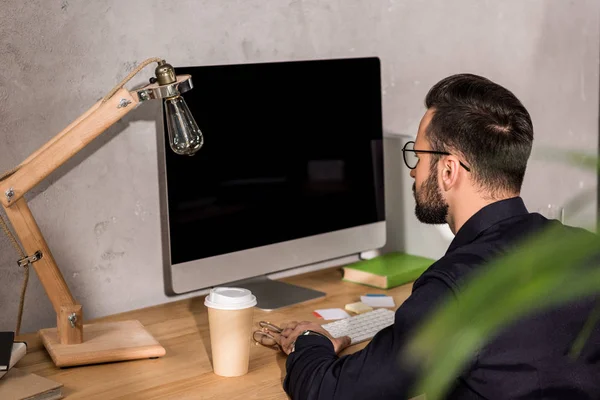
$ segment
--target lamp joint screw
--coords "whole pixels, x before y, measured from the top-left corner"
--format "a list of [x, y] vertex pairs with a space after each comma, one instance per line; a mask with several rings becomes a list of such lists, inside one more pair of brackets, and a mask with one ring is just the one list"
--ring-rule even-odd
[[43, 253], [40, 251], [36, 251], [33, 255], [22, 258], [17, 261], [18, 265], [21, 267], [26, 267], [35, 262], [40, 260], [43, 256]]
[[75, 313], [71, 313], [68, 317], [68, 319], [71, 325], [71, 327], [75, 328], [77, 319], [77, 317]]
[[140, 100], [144, 101], [149, 100], [149, 97], [147, 93], [142, 91], [142, 92], [139, 93]]
[[14, 194], [14, 190], [12, 187], [5, 191], [5, 195], [8, 201], [10, 202], [12, 198], [13, 198], [15, 193]]
[[131, 105], [131, 101], [123, 98], [119, 101], [118, 108], [122, 108], [127, 107], [130, 103]]

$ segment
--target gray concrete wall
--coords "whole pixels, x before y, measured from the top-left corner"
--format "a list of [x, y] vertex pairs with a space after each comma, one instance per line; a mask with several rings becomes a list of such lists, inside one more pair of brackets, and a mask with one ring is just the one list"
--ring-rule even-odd
[[[458, 72], [471, 72], [485, 75], [511, 88], [530, 110], [536, 127], [536, 150], [545, 145], [596, 152], [598, 144], [599, 3], [595, 0], [564, 1], [398, 0], [361, 0], [282, 1], [268, 0], [138, 1], [30, 1], [3, 0], [0, 4], [0, 171], [11, 168], [48, 140], [110, 90], [135, 65], [148, 57], [161, 56], [176, 66], [379, 55], [383, 65], [384, 127], [391, 139], [386, 139], [390, 238], [386, 249], [401, 249], [434, 257], [442, 255], [449, 240], [436, 228], [421, 225], [414, 219], [409, 177], [401, 162], [401, 135], [414, 135], [423, 110], [423, 98], [429, 87], [444, 76]], [[27, 199], [73, 294], [83, 305], [87, 319], [174, 300], [164, 295], [160, 232], [155, 119], [160, 107], [156, 102], [139, 108], [38, 186]], [[567, 210], [567, 222], [583, 225], [596, 218], [596, 175], [578, 168], [533, 161], [529, 169], [523, 195], [532, 210], [548, 203], [562, 204], [589, 188], [594, 193], [581, 214]], [[0, 236], [0, 330], [14, 329], [22, 275], [14, 263], [17, 257], [7, 239]], [[23, 331], [31, 331], [56, 324], [54, 314], [36, 275], [32, 273], [25, 309]], [[153, 70], [148, 67], [129, 86], [145, 81]]]

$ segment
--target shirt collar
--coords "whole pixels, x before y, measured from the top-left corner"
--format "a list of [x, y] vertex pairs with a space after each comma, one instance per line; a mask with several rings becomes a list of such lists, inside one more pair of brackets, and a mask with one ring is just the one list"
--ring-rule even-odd
[[497, 201], [482, 208], [470, 218], [467, 221], [459, 230], [450, 245], [446, 253], [447, 254], [462, 246], [474, 241], [482, 232], [501, 221], [516, 216], [528, 214], [528, 211], [521, 197], [515, 197], [508, 199]]

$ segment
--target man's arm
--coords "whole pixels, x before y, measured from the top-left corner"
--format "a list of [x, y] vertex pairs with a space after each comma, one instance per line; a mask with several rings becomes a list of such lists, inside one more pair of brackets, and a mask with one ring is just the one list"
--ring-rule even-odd
[[298, 336], [307, 327], [300, 324], [287, 336], [294, 343], [295, 349], [289, 356], [286, 365], [287, 374], [284, 383], [284, 389], [293, 400], [312, 399], [349, 399], [356, 398], [365, 399], [374, 398], [381, 399], [406, 397], [414, 378], [409, 370], [402, 368], [399, 360], [400, 352], [410, 331], [420, 322], [439, 301], [449, 296], [452, 292], [441, 280], [434, 278], [421, 279], [411, 295], [399, 308], [396, 312], [394, 325], [380, 331], [364, 349], [353, 354], [337, 358], [332, 341], [318, 335]]

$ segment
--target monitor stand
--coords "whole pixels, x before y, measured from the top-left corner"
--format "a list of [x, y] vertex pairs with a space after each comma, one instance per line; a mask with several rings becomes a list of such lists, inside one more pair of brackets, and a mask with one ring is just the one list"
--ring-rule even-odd
[[327, 294], [326, 293], [298, 286], [280, 281], [269, 279], [266, 275], [228, 283], [227, 286], [240, 287], [250, 290], [257, 299], [257, 303], [256, 307], [264, 311], [271, 311], [323, 297]]

